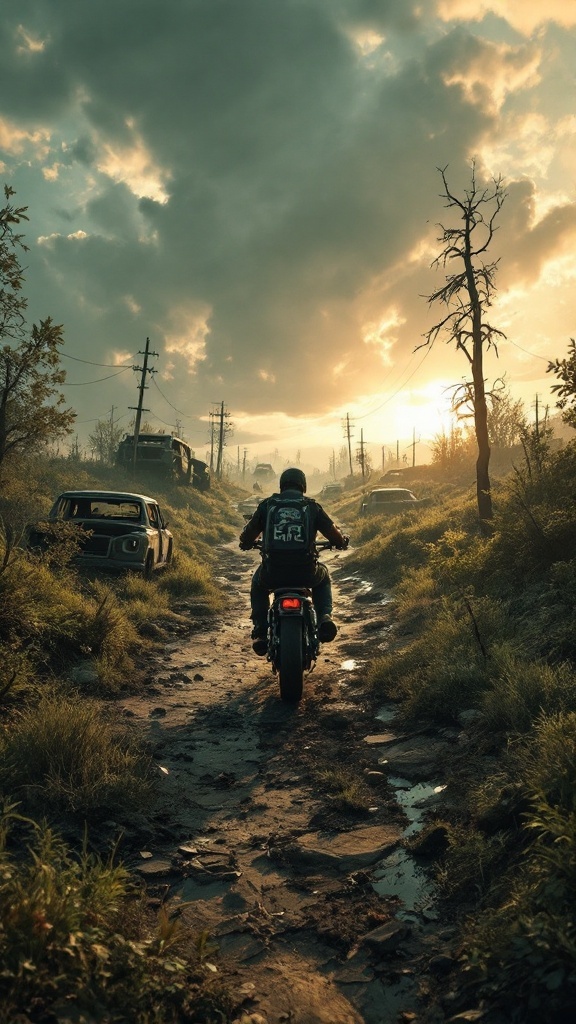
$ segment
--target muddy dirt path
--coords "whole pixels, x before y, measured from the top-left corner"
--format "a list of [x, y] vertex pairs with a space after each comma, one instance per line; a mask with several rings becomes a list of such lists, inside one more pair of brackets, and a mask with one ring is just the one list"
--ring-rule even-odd
[[[325, 559], [333, 575], [338, 638], [323, 646], [316, 669], [306, 678], [303, 701], [296, 709], [283, 704], [268, 663], [251, 652], [248, 591], [257, 554], [240, 552], [234, 543], [220, 548], [218, 573], [230, 594], [230, 605], [222, 619], [195, 620], [193, 631], [169, 644], [151, 670], [146, 695], [121, 701], [124, 714], [147, 734], [161, 777], [161, 800], [153, 818], [141, 824], [134, 866], [144, 876], [152, 899], [186, 904], [183, 914], [196, 932], [207, 929], [218, 944], [220, 970], [238, 994], [243, 1013], [256, 1024], [380, 1024], [441, 1019], [427, 1005], [421, 974], [444, 957], [447, 934], [439, 929], [426, 877], [411, 865], [406, 879], [402, 839], [411, 824], [382, 763], [386, 751], [404, 757], [407, 739], [393, 736], [365, 703], [359, 683], [363, 662], [387, 642], [391, 615], [385, 599], [346, 571], [346, 555], [331, 552]], [[435, 774], [433, 763], [423, 774]]]

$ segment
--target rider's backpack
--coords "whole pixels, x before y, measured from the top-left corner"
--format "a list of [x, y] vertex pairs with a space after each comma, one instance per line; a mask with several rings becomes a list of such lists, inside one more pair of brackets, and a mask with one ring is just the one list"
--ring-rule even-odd
[[314, 562], [314, 542], [315, 536], [313, 508], [311, 502], [305, 497], [287, 498], [280, 494], [269, 497], [265, 528], [263, 534], [263, 554], [273, 564], [285, 564], [307, 566]]

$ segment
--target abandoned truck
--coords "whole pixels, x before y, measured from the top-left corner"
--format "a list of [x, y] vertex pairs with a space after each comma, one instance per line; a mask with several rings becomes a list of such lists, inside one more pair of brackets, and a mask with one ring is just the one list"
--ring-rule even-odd
[[139, 433], [135, 452], [134, 435], [125, 435], [118, 447], [115, 461], [118, 466], [128, 468], [134, 467], [137, 471], [153, 474], [160, 478], [168, 479], [184, 484], [190, 484], [200, 490], [207, 490], [210, 486], [210, 473], [206, 463], [194, 458], [192, 450], [186, 442], [171, 434]]

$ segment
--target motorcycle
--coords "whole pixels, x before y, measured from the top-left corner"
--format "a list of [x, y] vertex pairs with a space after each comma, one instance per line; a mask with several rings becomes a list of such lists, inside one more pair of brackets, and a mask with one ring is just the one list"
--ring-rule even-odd
[[[281, 699], [289, 703], [297, 704], [302, 698], [304, 673], [313, 668], [318, 656], [320, 645], [317, 618], [313, 603], [311, 590], [303, 587], [291, 587], [275, 589], [268, 616], [267, 650], [267, 660], [271, 663], [272, 671], [278, 674]], [[330, 549], [334, 546], [328, 541], [315, 541], [316, 551]], [[253, 546], [261, 550], [262, 542], [258, 539]]]

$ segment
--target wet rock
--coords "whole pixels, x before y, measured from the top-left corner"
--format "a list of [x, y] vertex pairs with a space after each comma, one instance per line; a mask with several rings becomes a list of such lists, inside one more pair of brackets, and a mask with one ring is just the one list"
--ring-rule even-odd
[[73, 668], [70, 672], [70, 677], [71, 681], [79, 685], [89, 686], [98, 684], [99, 680], [99, 676], [92, 662], [88, 661], [83, 661]]
[[389, 770], [408, 779], [415, 781], [424, 781], [439, 774], [454, 748], [452, 744], [436, 740], [429, 737], [420, 737], [401, 741], [390, 746], [386, 751], [385, 756], [378, 760], [379, 765], [386, 765]]
[[389, 744], [398, 740], [398, 736], [396, 734], [389, 732], [381, 733], [369, 735], [364, 738], [364, 743], [370, 746], [378, 745]]
[[476, 823], [478, 828], [486, 834], [493, 834], [499, 831], [507, 829], [516, 825], [520, 817], [530, 811], [530, 803], [520, 784], [512, 784], [502, 787], [497, 801], [478, 815]]
[[410, 936], [411, 930], [407, 924], [396, 920], [392, 920], [364, 935], [362, 943], [367, 945], [375, 951], [380, 954], [388, 953], [397, 950], [404, 940]]
[[454, 958], [446, 954], [439, 954], [433, 957], [432, 957], [428, 964], [428, 970], [433, 974], [437, 976], [441, 976], [450, 972], [454, 967], [456, 962]]
[[483, 718], [482, 712], [477, 709], [468, 709], [461, 712], [458, 716], [458, 721], [463, 727], [467, 727]]
[[155, 857], [145, 860], [143, 864], [138, 865], [136, 869], [138, 873], [148, 878], [157, 878], [166, 877], [176, 872], [170, 860]]
[[191, 843], [183, 843], [178, 848], [178, 852], [183, 856], [187, 857], [194, 856], [198, 855], [199, 850], [195, 844]]
[[425, 830], [419, 835], [414, 836], [410, 843], [410, 847], [411, 851], [414, 855], [433, 859], [445, 853], [449, 845], [448, 828], [444, 825], [437, 825]]
[[324, 867], [349, 873], [374, 864], [385, 857], [399, 844], [401, 837], [401, 830], [394, 825], [380, 826], [373, 825], [330, 836], [315, 832], [303, 835], [282, 851], [295, 867], [317, 869]]

